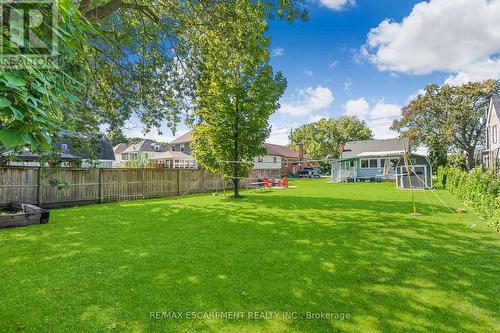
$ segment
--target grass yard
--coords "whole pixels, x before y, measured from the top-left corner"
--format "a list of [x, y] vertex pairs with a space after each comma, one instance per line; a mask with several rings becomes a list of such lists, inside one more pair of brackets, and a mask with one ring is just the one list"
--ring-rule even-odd
[[[453, 214], [427, 191], [436, 215], [432, 213], [424, 192], [415, 192], [421, 217], [410, 217], [410, 192], [396, 190], [393, 184], [331, 184], [322, 179], [294, 181], [295, 189], [268, 192], [248, 191], [244, 200], [226, 200], [222, 196], [202, 195], [173, 199], [146, 200], [52, 210], [49, 224], [0, 231], [0, 332], [100, 332], [105, 331], [152, 332], [500, 332], [500, 236], [471, 213]], [[245, 319], [213, 319], [219, 311], [246, 312]], [[183, 318], [150, 319], [150, 312], [182, 312]], [[455, 209], [464, 206], [448, 193], [440, 190], [441, 197]], [[186, 312], [213, 312], [211, 318], [187, 319]], [[332, 314], [344, 318], [308, 319], [307, 312]], [[255, 318], [248, 318], [248, 312], [260, 312]]]

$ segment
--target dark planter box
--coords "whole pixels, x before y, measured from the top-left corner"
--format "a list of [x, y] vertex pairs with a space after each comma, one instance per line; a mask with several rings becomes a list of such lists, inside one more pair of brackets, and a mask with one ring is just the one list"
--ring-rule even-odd
[[8, 214], [0, 215], [0, 228], [15, 227], [31, 225], [38, 224], [47, 224], [49, 219], [49, 211], [30, 204], [11, 203], [4, 208], [5, 209], [13, 212], [12, 214]]

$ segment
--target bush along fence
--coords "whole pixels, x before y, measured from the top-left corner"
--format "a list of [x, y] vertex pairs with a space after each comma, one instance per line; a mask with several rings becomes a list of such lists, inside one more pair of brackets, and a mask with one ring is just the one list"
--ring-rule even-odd
[[499, 214], [500, 202], [499, 196], [500, 188], [500, 181], [496, 175], [490, 171], [482, 171], [481, 168], [476, 168], [469, 172], [464, 171], [454, 167], [448, 166], [438, 168], [438, 180], [444, 187], [466, 203], [470, 207], [484, 220], [496, 227], [498, 232], [500, 228], [500, 212]]
[[[14, 202], [18, 202], [26, 204], [35, 204], [40, 207], [48, 208], [79, 205], [101, 203], [116, 201], [179, 196], [187, 194], [218, 191], [233, 187], [231, 181], [223, 182], [221, 175], [198, 169], [88, 169], [62, 168], [51, 170], [29, 167], [0, 167], [0, 207], [7, 206]], [[253, 181], [253, 177], [279, 177], [279, 170], [254, 170], [248, 179], [243, 180], [240, 186], [244, 187]], [[57, 179], [57, 183], [52, 181]]]

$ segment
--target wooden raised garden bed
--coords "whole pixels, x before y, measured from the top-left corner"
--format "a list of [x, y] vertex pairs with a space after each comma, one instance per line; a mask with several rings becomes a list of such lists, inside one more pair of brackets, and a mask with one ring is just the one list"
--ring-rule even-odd
[[49, 217], [49, 211], [30, 204], [11, 203], [0, 210], [0, 228], [14, 227], [31, 225], [38, 224], [44, 224], [48, 223]]

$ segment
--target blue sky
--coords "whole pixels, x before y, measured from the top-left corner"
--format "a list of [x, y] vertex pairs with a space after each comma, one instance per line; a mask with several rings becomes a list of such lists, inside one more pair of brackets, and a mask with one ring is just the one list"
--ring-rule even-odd
[[[428, 83], [455, 84], [490, 78], [500, 79], [500, 0], [431, 0], [426, 2], [409, 0], [311, 0], [308, 5], [310, 19], [306, 22], [295, 22], [291, 24], [277, 20], [271, 20], [268, 33], [271, 38], [271, 63], [275, 71], [282, 71], [287, 79], [288, 87], [281, 101], [282, 107], [270, 118], [273, 129], [269, 142], [286, 145], [289, 129], [325, 117], [338, 117], [345, 114], [365, 119], [377, 138], [387, 138], [397, 136], [388, 129], [392, 120], [397, 118], [407, 101]], [[168, 142], [172, 137], [170, 130], [163, 130], [163, 137], [152, 133], [145, 136]], [[180, 127], [181, 135], [188, 129], [184, 126]], [[125, 134], [138, 134], [136, 129]]]

